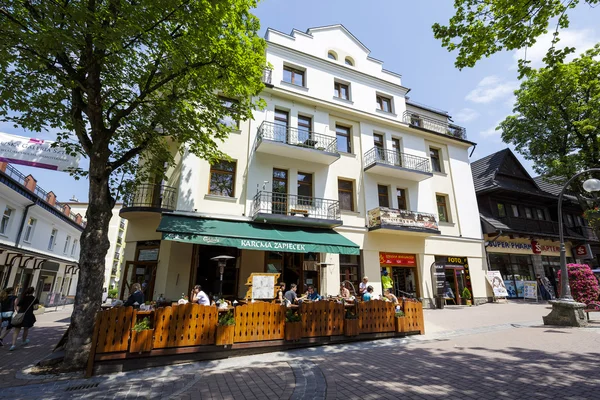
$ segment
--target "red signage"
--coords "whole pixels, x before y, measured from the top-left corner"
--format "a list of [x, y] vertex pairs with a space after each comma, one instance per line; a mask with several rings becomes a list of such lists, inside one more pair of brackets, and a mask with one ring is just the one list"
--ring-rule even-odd
[[542, 253], [542, 249], [540, 245], [539, 245], [537, 241], [531, 241], [532, 252], [535, 254], [540, 254]]
[[379, 253], [380, 264], [391, 265], [412, 266], [416, 266], [416, 259], [415, 255], [408, 254], [388, 253]]
[[574, 257], [580, 259], [593, 259], [594, 257], [591, 251], [591, 248], [589, 244], [586, 244], [574, 247], [573, 248]]

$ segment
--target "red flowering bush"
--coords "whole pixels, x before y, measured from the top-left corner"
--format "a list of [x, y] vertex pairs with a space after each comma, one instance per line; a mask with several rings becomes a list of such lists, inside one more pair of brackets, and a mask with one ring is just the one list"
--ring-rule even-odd
[[[567, 264], [568, 276], [572, 295], [575, 301], [587, 304], [590, 304], [598, 300], [600, 293], [600, 286], [591, 269], [587, 264]], [[559, 285], [560, 285], [561, 271], [558, 272]]]

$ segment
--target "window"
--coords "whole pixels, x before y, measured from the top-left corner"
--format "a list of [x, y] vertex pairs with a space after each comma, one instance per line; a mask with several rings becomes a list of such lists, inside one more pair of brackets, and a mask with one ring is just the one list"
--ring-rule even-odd
[[408, 210], [407, 202], [406, 191], [405, 189], [397, 188], [397, 193], [398, 209], [403, 210]]
[[14, 211], [14, 210], [6, 206], [6, 207], [3, 214], [2, 219], [0, 223], [0, 234], [6, 234], [8, 230], [9, 226], [10, 219]]
[[346, 57], [345, 60], [345, 64], [350, 66], [354, 66], [354, 62], [351, 57]]
[[376, 147], [376, 155], [378, 160], [385, 160], [384, 142], [384, 138], [383, 135], [379, 134], [373, 134], [374, 144], [375, 149]]
[[329, 51], [327, 57], [328, 55], [328, 58], [333, 60], [337, 60], [337, 56], [335, 52], [331, 51]]
[[289, 113], [286, 111], [275, 109], [274, 114], [274, 136], [272, 140], [284, 143], [288, 143], [288, 131]]
[[338, 198], [340, 205], [340, 210], [354, 211], [354, 197], [353, 182], [348, 180], [338, 179]]
[[497, 203], [498, 216], [501, 217], [506, 217], [506, 210], [505, 205], [501, 203]]
[[411, 114], [410, 117], [410, 123], [412, 126], [421, 127], [423, 126], [422, 120], [419, 115], [413, 114]]
[[299, 86], [305, 86], [304, 71], [299, 70], [288, 66], [283, 66], [283, 78], [284, 82], [290, 83]]
[[533, 216], [531, 208], [525, 207], [524, 209], [526, 218], [531, 219], [533, 219]]
[[512, 213], [513, 216], [515, 217], [519, 217], [519, 213], [518, 206], [514, 205], [511, 205]]
[[350, 98], [349, 89], [349, 85], [342, 83], [338, 82], [334, 82], [334, 97], [342, 99], [349, 100]]
[[209, 193], [213, 195], [229, 197], [234, 197], [234, 189], [236, 164], [235, 160], [231, 162], [222, 160], [211, 166], [210, 171], [210, 182]]
[[48, 245], [48, 250], [53, 251], [55, 246], [56, 240], [57, 235], [58, 233], [57, 229], [52, 229], [51, 234]]
[[545, 220], [545, 215], [543, 210], [541, 209], [536, 209], [536, 214], [538, 219], [541, 220]]
[[272, 185], [272, 214], [287, 214], [287, 203], [288, 181], [288, 174], [286, 170], [278, 169], [273, 168]]
[[[310, 133], [312, 129], [312, 121], [311, 117], [303, 116], [298, 114], [298, 141], [307, 145], [310, 145], [311, 142], [308, 142], [311, 138], [311, 134]], [[312, 142], [314, 146], [315, 142]]]
[[[340, 276], [340, 283], [351, 282], [357, 292], [361, 278], [359, 275], [360, 269], [360, 255], [341, 255], [340, 253], [339, 257], [340, 267], [339, 266]], [[351, 286], [346, 283], [346, 287], [351, 290]]]
[[578, 226], [585, 226], [583, 219], [581, 216], [578, 215], [574, 218], [576, 218], [576, 222]]
[[67, 254], [68, 251], [71, 243], [71, 236], [67, 236], [64, 247], [63, 252], [65, 254]]
[[392, 147], [395, 152], [399, 153], [401, 152], [400, 139], [396, 138], [392, 138]]
[[569, 228], [570, 227], [574, 226], [574, 223], [573, 218], [571, 214], [566, 214], [566, 224]]
[[29, 218], [27, 224], [25, 232], [25, 235], [23, 240], [26, 242], [30, 242], [33, 236], [34, 231], [37, 220], [33, 218]]
[[297, 193], [299, 197], [298, 199], [298, 203], [304, 205], [312, 205], [313, 187], [312, 188], [313, 179], [313, 175], [309, 173], [298, 172], [298, 182]]
[[439, 149], [430, 148], [430, 157], [432, 166], [432, 170], [435, 172], [442, 172], [441, 163], [440, 153]]
[[398, 166], [402, 166], [402, 157], [401, 150], [400, 139], [396, 138], [392, 138], [392, 146], [394, 153], [393, 158], [394, 156], [394, 165]]
[[[227, 115], [225, 116], [220, 116], [219, 123], [228, 127], [235, 129], [239, 129], [239, 121], [234, 119], [231, 115]], [[220, 100], [223, 107], [232, 111], [233, 112], [237, 111], [239, 101], [230, 99], [223, 97], [219, 97]]]
[[77, 253], [76, 252], [78, 244], [78, 240], [76, 238], [73, 242], [73, 244], [71, 250], [71, 256], [73, 256]]
[[385, 207], [390, 208], [389, 201], [388, 187], [384, 185], [378, 185], [378, 192], [379, 206], [381, 207]]
[[436, 199], [438, 211], [439, 221], [442, 222], [450, 222], [449, 217], [447, 205], [447, 197], [444, 195], [436, 195]]
[[350, 133], [350, 128], [338, 125], [336, 125], [336, 129], [337, 147], [338, 151], [348, 153], [352, 153]]
[[392, 102], [390, 98], [384, 96], [378, 95], [376, 95], [377, 109], [378, 109], [385, 112], [392, 113]]

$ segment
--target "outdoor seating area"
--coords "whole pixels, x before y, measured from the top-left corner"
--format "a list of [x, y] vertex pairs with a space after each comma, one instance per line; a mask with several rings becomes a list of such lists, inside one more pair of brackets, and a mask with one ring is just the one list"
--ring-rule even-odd
[[334, 300], [328, 301], [304, 302], [294, 308], [271, 302], [254, 302], [221, 309], [214, 305], [207, 306], [190, 303], [157, 308], [149, 311], [142, 311], [129, 307], [117, 307], [97, 312], [92, 345], [86, 376], [93, 375], [95, 364], [120, 360], [124, 363], [130, 360], [199, 353], [196, 359], [223, 358], [235, 355], [235, 350], [255, 348], [254, 352], [267, 352], [299, 347], [418, 334], [424, 334], [423, 308], [421, 302], [411, 299], [403, 299], [401, 305], [403, 312], [397, 313], [395, 303], [381, 300], [351, 303]]

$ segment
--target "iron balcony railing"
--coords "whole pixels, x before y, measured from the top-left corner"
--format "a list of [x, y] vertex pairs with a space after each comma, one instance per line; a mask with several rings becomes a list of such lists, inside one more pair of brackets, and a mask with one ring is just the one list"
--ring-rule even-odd
[[268, 85], [271, 85], [272, 83], [272, 69], [268, 68], [264, 68], [263, 72], [262, 81], [264, 83]]
[[457, 138], [467, 140], [466, 129], [457, 125], [449, 123], [445, 121], [433, 118], [411, 111], [405, 111], [403, 114], [403, 121], [411, 126], [425, 129]]
[[25, 180], [26, 176], [10, 164], [7, 164], [6, 168], [4, 172], [7, 175], [16, 181], [23, 185], [25, 184]]
[[338, 153], [337, 148], [337, 138], [303, 129], [293, 128], [285, 125], [272, 122], [264, 121], [258, 128], [256, 148], [262, 140], [268, 140], [283, 143], [294, 146], [319, 150], [332, 153]]
[[[559, 223], [555, 221], [539, 220], [520, 217], [508, 216], [503, 217], [497, 217], [497, 219], [508, 226], [513, 230], [518, 231], [542, 234], [549, 234], [558, 236], [560, 231], [559, 228]], [[571, 238], [577, 238], [581, 237], [590, 240], [598, 240], [598, 239], [593, 229], [587, 226], [569, 226], [565, 223], [563, 225], [564, 235]]]
[[165, 210], [175, 210], [176, 204], [176, 188], [164, 185], [152, 184], [139, 184], [130, 192], [125, 194], [124, 199], [124, 208], [139, 207], [157, 208]]
[[394, 150], [387, 150], [375, 147], [364, 154], [365, 169], [377, 163], [405, 168], [408, 169], [426, 173], [431, 173], [431, 169], [429, 159], [408, 154], [398, 152]]
[[254, 196], [252, 207], [253, 218], [262, 213], [267, 214], [271, 214], [333, 220], [341, 220], [341, 212], [338, 200], [317, 198], [307, 196], [261, 191]]

